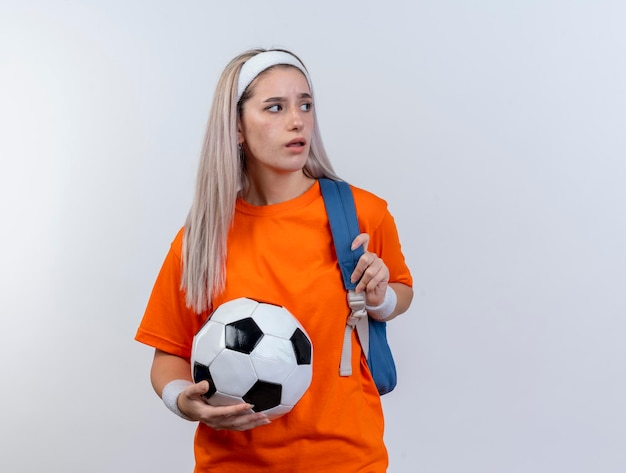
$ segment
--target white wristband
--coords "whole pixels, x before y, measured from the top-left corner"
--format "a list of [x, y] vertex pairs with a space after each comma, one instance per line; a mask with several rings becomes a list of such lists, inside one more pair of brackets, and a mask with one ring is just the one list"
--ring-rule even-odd
[[174, 413], [184, 419], [191, 420], [184, 414], [180, 410], [177, 403], [179, 395], [181, 394], [184, 389], [193, 384], [193, 383], [187, 380], [178, 379], [169, 382], [164, 388], [162, 392], [162, 399], [167, 408]]
[[397, 302], [397, 296], [394, 290], [388, 285], [383, 302], [377, 306], [372, 306], [366, 305], [366, 309], [369, 315], [376, 320], [383, 321], [391, 315], [395, 309]]

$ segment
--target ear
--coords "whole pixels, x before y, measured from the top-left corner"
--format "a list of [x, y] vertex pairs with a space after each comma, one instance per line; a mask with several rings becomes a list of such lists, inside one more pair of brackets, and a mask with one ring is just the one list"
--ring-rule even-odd
[[245, 142], [243, 128], [240, 117], [238, 117], [237, 120], [237, 141], [239, 145], [241, 145]]

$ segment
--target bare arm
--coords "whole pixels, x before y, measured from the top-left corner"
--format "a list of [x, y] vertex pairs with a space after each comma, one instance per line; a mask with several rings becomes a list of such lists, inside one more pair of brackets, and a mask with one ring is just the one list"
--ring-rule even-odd
[[[190, 419], [201, 422], [217, 430], [247, 430], [271, 423], [266, 415], [261, 413], [250, 413], [253, 406], [243, 403], [230, 406], [216, 407], [210, 405], [205, 402], [203, 396], [210, 388], [207, 380], [202, 382], [190, 385], [179, 395], [177, 402], [179, 410]], [[156, 393], [161, 397], [165, 386], [173, 380], [185, 380], [192, 381], [190, 364], [187, 360], [175, 355], [170, 354], [157, 349], [153, 360], [151, 372], [151, 382]]]
[[151, 379], [152, 385], [156, 393], [161, 397], [163, 389], [170, 381], [178, 379], [192, 381], [190, 365], [188, 361], [178, 356], [172, 355], [157, 349], [155, 352], [151, 370]]

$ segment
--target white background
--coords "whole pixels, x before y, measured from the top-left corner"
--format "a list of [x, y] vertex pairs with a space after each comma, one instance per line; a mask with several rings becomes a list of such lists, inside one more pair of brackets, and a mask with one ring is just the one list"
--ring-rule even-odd
[[152, 351], [132, 340], [161, 262], [189, 207], [203, 131], [217, 77], [230, 58], [249, 47], [289, 47], [303, 58], [313, 77], [322, 132], [331, 158], [342, 177], [387, 199], [396, 218], [407, 259], [414, 275], [416, 296], [411, 310], [388, 327], [401, 378], [397, 390], [384, 398], [391, 473], [626, 472], [626, 250], [626, 64], [625, 3], [617, 0], [488, 0], [344, 1], [0, 1], [0, 288], [1, 472], [191, 472], [193, 426], [168, 413], [151, 389], [148, 376]]

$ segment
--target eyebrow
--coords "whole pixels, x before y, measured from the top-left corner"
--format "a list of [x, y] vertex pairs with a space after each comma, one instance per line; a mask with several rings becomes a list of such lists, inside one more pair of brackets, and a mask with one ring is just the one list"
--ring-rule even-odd
[[[265, 100], [264, 99], [264, 103], [273, 102], [286, 102], [288, 98], [282, 97], [271, 97]], [[312, 99], [312, 98], [311, 94], [307, 93], [302, 93], [298, 95], [298, 98], [302, 99], [303, 98], [308, 99]]]

